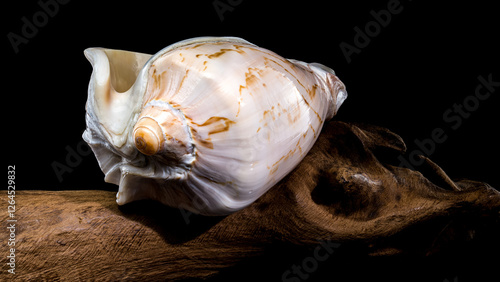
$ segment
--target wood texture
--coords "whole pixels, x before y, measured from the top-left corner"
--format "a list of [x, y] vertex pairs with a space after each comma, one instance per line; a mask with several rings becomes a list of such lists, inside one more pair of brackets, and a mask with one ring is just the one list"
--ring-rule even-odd
[[[323, 281], [325, 277], [333, 281], [364, 281], [378, 277], [391, 281], [416, 281], [429, 278], [426, 274], [431, 270], [438, 271], [437, 281], [452, 280], [458, 275], [462, 281], [488, 274], [491, 255], [499, 255], [500, 193], [485, 183], [466, 180], [452, 181], [441, 168], [426, 158], [418, 171], [397, 167], [399, 155], [404, 154], [405, 146], [401, 138], [388, 130], [380, 127], [332, 121], [323, 131], [311, 152], [293, 172], [251, 206], [226, 217], [204, 217], [149, 201], [141, 201], [120, 207], [115, 203], [115, 192], [99, 191], [16, 191], [16, 275], [8, 274], [4, 263], [0, 280], [13, 279], [21, 281], [76, 281], [83, 280], [126, 281], [163, 281], [199, 279], [241, 281], [266, 278], [266, 281]], [[7, 254], [7, 213], [0, 213], [2, 256]], [[2, 195], [2, 210], [7, 210], [7, 199]], [[406, 274], [396, 275], [395, 267], [404, 270]]]

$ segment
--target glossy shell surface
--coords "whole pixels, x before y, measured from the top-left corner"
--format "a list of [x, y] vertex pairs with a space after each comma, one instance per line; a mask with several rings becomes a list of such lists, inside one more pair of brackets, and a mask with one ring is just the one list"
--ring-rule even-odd
[[121, 204], [141, 199], [154, 199], [171, 206], [209, 215], [228, 214], [249, 205], [290, 172], [305, 156], [320, 133], [323, 123], [334, 116], [347, 95], [344, 86], [331, 69], [319, 64], [307, 64], [299, 61], [286, 59], [266, 49], [254, 45], [240, 38], [228, 37], [202, 37], [183, 41], [172, 45], [153, 55], [98, 48], [86, 49], [86, 56], [92, 62], [94, 70], [89, 87], [87, 106], [87, 128], [83, 137], [91, 146], [108, 181], [120, 185], [116, 201]]

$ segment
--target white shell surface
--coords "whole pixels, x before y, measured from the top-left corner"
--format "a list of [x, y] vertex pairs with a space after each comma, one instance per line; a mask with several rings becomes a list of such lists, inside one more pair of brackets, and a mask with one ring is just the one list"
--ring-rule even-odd
[[[285, 59], [274, 53], [238, 38], [226, 37], [218, 38], [204, 37], [179, 42], [164, 49], [153, 56], [122, 51], [92, 48], [86, 50], [86, 55], [93, 64], [94, 70], [89, 87], [87, 107], [87, 128], [83, 137], [91, 146], [108, 181], [120, 185], [117, 200], [120, 205], [140, 199], [154, 199], [174, 207], [179, 207], [198, 213], [212, 215], [228, 214], [249, 205], [290, 172], [303, 158], [313, 145], [321, 130], [323, 123], [334, 116], [347, 95], [343, 84], [330, 69], [319, 64], [308, 64], [298, 61]], [[161, 152], [151, 155], [142, 154], [134, 145], [133, 127], [145, 121], [156, 122], [160, 125]]]

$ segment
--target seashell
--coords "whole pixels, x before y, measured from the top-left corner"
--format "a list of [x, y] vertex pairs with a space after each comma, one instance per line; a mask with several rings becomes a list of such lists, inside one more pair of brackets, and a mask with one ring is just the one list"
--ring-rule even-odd
[[302, 160], [316, 140], [325, 121], [333, 117], [347, 96], [344, 85], [330, 68], [316, 63], [311, 64], [284, 58], [270, 51], [236, 37], [201, 37], [182, 41], [167, 47], [154, 55], [99, 48], [87, 48], [84, 53], [93, 66], [86, 107], [86, 128], [83, 137], [92, 149], [105, 176], [105, 181], [119, 185], [117, 203], [121, 205], [140, 199], [154, 199], [167, 205], [206, 215], [224, 215], [241, 209], [253, 202], [284, 177]]

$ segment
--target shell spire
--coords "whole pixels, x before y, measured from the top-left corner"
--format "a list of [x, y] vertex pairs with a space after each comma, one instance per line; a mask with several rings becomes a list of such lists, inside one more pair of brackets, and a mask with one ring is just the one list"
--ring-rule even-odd
[[163, 132], [157, 121], [151, 118], [145, 117], [138, 121], [133, 130], [135, 145], [138, 150], [142, 153], [149, 156], [158, 153], [165, 142]]
[[169, 103], [153, 100], [144, 106], [133, 130], [133, 137], [136, 148], [143, 154], [149, 156], [163, 154], [177, 160], [181, 160], [187, 155], [192, 155], [194, 151], [193, 143], [186, 120], [181, 111], [174, 109]]

